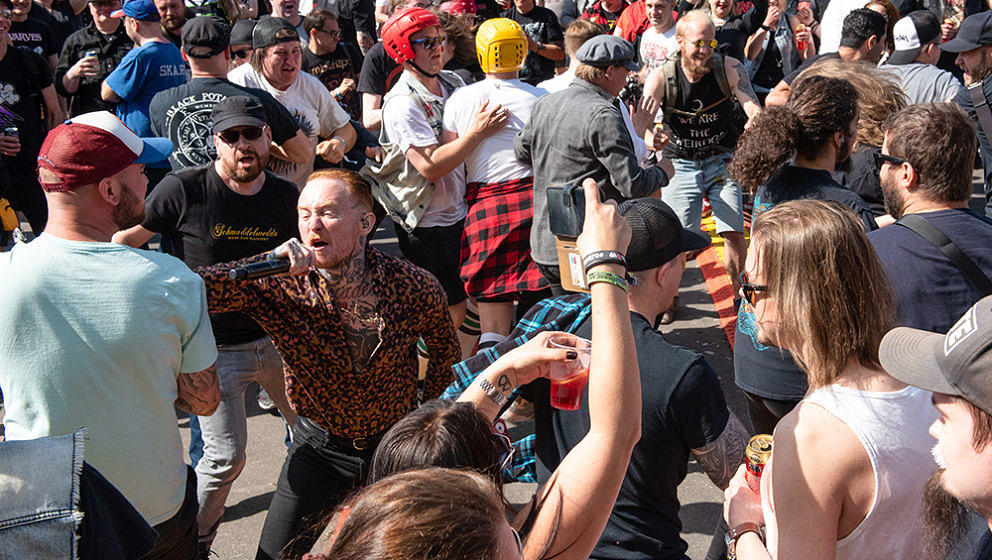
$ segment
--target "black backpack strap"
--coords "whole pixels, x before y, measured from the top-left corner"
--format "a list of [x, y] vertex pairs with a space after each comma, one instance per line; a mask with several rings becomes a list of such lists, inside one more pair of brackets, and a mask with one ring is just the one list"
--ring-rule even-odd
[[909, 214], [902, 217], [897, 223], [915, 232], [935, 247], [955, 265], [973, 287], [977, 289], [984, 297], [992, 294], [992, 283], [986, 274], [941, 231], [921, 216], [917, 214]]
[[992, 138], [992, 110], [989, 106], [983, 90], [983, 81], [978, 81], [971, 84], [967, 87], [973, 106], [978, 118], [978, 123], [987, 138]]

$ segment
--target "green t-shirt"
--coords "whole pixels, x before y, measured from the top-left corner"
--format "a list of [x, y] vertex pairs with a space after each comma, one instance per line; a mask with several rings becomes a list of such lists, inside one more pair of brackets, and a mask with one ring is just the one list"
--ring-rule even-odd
[[180, 261], [171, 256], [110, 243], [68, 241], [45, 234], [0, 256], [0, 383], [5, 403], [4, 428], [9, 441], [72, 433], [79, 426], [87, 426], [86, 460], [116, 486], [152, 526], [170, 518], [178, 511], [184, 498], [186, 473], [174, 409], [178, 375], [203, 370], [215, 363], [217, 352], [209, 320], [203, 281]]

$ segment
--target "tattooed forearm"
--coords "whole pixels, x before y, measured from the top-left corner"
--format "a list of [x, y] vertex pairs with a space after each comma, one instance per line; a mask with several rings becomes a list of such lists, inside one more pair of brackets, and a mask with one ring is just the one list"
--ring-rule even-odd
[[736, 72], [739, 78], [735, 89], [739, 94], [739, 100], [743, 106], [746, 102], [750, 102], [760, 106], [755, 92], [749, 78], [749, 74], [740, 62], [735, 60], [731, 62], [732, 67]]
[[513, 386], [506, 374], [503, 374], [498, 377], [496, 384], [500, 391], [504, 393], [510, 392], [513, 388]]
[[206, 369], [193, 373], [180, 373], [177, 378], [178, 395], [174, 405], [185, 411], [200, 416], [208, 416], [214, 413], [220, 401], [220, 388], [215, 364]]
[[745, 448], [748, 440], [748, 434], [737, 418], [731, 414], [723, 433], [713, 442], [702, 447], [690, 450], [700, 466], [714, 484], [722, 490], [726, 488], [738, 467], [743, 461]]

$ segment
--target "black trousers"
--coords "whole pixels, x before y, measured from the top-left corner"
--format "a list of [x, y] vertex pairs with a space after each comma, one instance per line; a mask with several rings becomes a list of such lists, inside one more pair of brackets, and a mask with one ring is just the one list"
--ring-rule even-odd
[[325, 526], [329, 515], [352, 491], [363, 484], [374, 452], [374, 447], [361, 451], [338, 444], [323, 430], [302, 417], [293, 427], [294, 440], [289, 449], [264, 523], [255, 560], [274, 560], [278, 558], [297, 558], [308, 552]]
[[187, 466], [187, 479], [184, 500], [180, 510], [171, 518], [153, 527], [158, 534], [155, 546], [140, 560], [197, 560], [197, 524], [196, 520], [198, 509], [196, 490], [196, 478], [194, 470]]

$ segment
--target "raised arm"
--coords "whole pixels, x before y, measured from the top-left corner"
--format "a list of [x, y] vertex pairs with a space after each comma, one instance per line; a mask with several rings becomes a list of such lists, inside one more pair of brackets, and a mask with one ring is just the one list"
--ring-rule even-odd
[[[539, 490], [542, 506], [537, 514], [525, 547], [525, 559], [538, 559], [550, 540], [544, 557], [560, 559], [587, 559], [594, 548], [610, 515], [628, 466], [630, 455], [640, 436], [641, 394], [639, 370], [625, 291], [609, 283], [597, 282], [592, 285], [592, 349], [588, 389], [590, 428], [588, 433], [564, 458], [547, 485]], [[611, 250], [625, 252], [630, 239], [630, 230], [612, 201], [600, 203], [597, 183], [587, 178], [583, 183], [586, 199], [584, 230], [578, 241], [579, 250], [585, 255], [597, 250]], [[591, 270], [621, 274], [625, 271], [617, 265], [598, 265]]]

